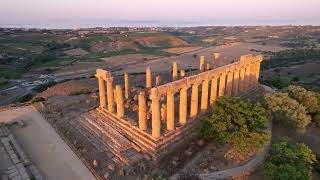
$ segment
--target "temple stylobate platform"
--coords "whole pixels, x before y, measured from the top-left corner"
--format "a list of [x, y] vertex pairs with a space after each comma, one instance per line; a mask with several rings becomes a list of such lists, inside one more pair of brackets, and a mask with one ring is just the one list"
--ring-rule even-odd
[[[130, 85], [130, 77], [126, 72], [124, 75], [124, 85], [114, 85], [112, 74], [109, 72], [101, 69], [97, 69], [96, 74], [99, 84], [99, 90], [100, 106], [94, 111], [98, 111], [100, 115], [98, 121], [107, 125], [122, 135], [129, 140], [137, 151], [148, 154], [156, 161], [172, 151], [177, 147], [184, 144], [197, 135], [196, 128], [200, 121], [200, 117], [206, 114], [219, 96], [242, 96], [255, 89], [259, 86], [258, 81], [262, 56], [260, 55], [246, 55], [242, 56], [236, 61], [230, 64], [227, 59], [219, 60], [220, 53], [213, 53], [213, 62], [210, 64], [206, 64], [203, 56], [200, 57], [198, 74], [187, 76], [185, 69], [180, 69], [176, 63], [173, 63], [172, 70], [172, 82], [161, 84], [161, 76], [152, 77], [152, 73], [149, 67], [146, 70], [146, 88], [133, 91]], [[103, 131], [103, 126], [99, 129]]]

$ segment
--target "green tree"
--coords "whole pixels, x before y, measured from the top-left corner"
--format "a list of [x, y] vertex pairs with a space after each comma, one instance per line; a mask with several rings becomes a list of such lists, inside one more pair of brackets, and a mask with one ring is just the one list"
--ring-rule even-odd
[[289, 97], [287, 93], [276, 93], [272, 95], [267, 95], [265, 98], [268, 109], [274, 122], [283, 126], [287, 127], [292, 128], [298, 132], [302, 132], [301, 133], [305, 131], [305, 127], [311, 122], [311, 117], [308, 115], [306, 110], [304, 106], [300, 104], [295, 100]]
[[213, 107], [212, 112], [210, 115], [203, 119], [202, 123], [200, 127], [200, 131], [201, 135], [207, 138], [211, 138], [215, 139], [218, 143], [223, 144], [230, 144], [235, 153], [243, 156], [247, 156], [250, 152], [262, 150], [261, 149], [263, 146], [270, 138], [270, 134], [266, 129], [267, 118], [267, 114], [264, 108], [258, 103], [254, 104], [247, 100], [243, 100], [239, 98], [231, 97], [224, 96], [217, 99]]
[[302, 144], [290, 145], [287, 139], [283, 138], [277, 143], [273, 145], [268, 157], [263, 165], [263, 173], [271, 179], [276, 180], [311, 180], [312, 176], [312, 166], [316, 161], [316, 157], [314, 153], [306, 145]]
[[288, 92], [289, 96], [297, 101], [305, 107], [307, 111], [311, 114], [313, 114], [317, 112], [319, 108], [318, 101], [315, 93], [310, 91], [308, 91], [302, 87], [293, 85], [290, 85], [288, 88]]
[[261, 82], [269, 86], [276, 87], [274, 88], [282, 89], [288, 87], [289, 83], [289, 81], [287, 77], [283, 77], [275, 75], [271, 75], [273, 76], [269, 76], [264, 80]]

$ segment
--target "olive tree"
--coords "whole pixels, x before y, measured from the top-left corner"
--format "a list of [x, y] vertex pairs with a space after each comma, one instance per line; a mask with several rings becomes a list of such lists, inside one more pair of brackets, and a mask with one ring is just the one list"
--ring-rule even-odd
[[266, 95], [265, 100], [266, 100], [266, 104], [273, 120], [274, 122], [279, 124], [293, 129], [297, 131], [298, 132], [303, 132], [305, 131], [305, 127], [311, 122], [311, 117], [308, 115], [306, 110], [304, 106], [300, 104], [295, 100], [289, 97], [287, 93], [276, 93], [272, 95]]
[[273, 145], [269, 155], [263, 165], [263, 173], [271, 179], [280, 180], [312, 180], [312, 166], [316, 161], [316, 157], [314, 153], [307, 146], [303, 144], [299, 144], [291, 145], [288, 142], [287, 138], [282, 138], [279, 142]]
[[288, 92], [289, 96], [297, 101], [305, 107], [307, 111], [311, 114], [313, 114], [317, 112], [319, 108], [318, 101], [315, 93], [310, 91], [308, 91], [302, 87], [293, 85], [290, 85], [288, 88]]
[[229, 97], [225, 96], [217, 99], [212, 109], [212, 113], [208, 116], [202, 120], [202, 123], [200, 127], [200, 131], [201, 135], [207, 138], [215, 139], [218, 143], [223, 144], [230, 144], [235, 153], [240, 155], [245, 156], [252, 152], [261, 150], [263, 146], [270, 139], [270, 134], [267, 130], [266, 126], [267, 120], [267, 114], [265, 109], [258, 103], [254, 104], [247, 100], [243, 100], [239, 98], [233, 97]]

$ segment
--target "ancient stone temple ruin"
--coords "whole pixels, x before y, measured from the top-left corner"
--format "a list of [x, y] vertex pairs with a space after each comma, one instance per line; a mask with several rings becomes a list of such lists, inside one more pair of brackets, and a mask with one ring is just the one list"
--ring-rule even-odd
[[[198, 72], [199, 73], [187, 76], [186, 71], [179, 68], [177, 64], [173, 62], [172, 71], [172, 82], [161, 84], [161, 76], [153, 77], [150, 67], [146, 68], [146, 78], [145, 88], [132, 91], [129, 74], [123, 73], [124, 85], [117, 85], [113, 84], [113, 77], [111, 73], [101, 69], [97, 69], [96, 74], [99, 84], [99, 96], [100, 102], [99, 107], [94, 111], [100, 116], [93, 118], [86, 118], [82, 123], [86, 126], [94, 133], [100, 132], [99, 138], [104, 139], [111, 131], [119, 135], [110, 141], [111, 145], [121, 147], [116, 153], [131, 149], [127, 158], [132, 159], [130, 152], [140, 154], [147, 154], [154, 160], [158, 160], [178, 147], [184, 144], [196, 135], [196, 128], [201, 118], [210, 108], [214, 104], [217, 97], [226, 95], [231, 96], [242, 96], [259, 86], [258, 82], [260, 66], [262, 59], [262, 55], [246, 55], [242, 56], [231, 64], [227, 59], [220, 60], [220, 53], [214, 53], [211, 64], [205, 64], [204, 56], [200, 57]], [[123, 155], [119, 158], [125, 159]], [[151, 81], [155, 78], [155, 82]]]

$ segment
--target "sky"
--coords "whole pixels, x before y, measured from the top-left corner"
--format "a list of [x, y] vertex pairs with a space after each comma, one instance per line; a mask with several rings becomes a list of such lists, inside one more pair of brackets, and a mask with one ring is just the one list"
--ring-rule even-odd
[[308, 24], [315, 25], [320, 25], [320, 0], [0, 0], [0, 26], [42, 27], [53, 28], [69, 28], [103, 26], [184, 26], [207, 25], [271, 25], [294, 24], [304, 25]]

